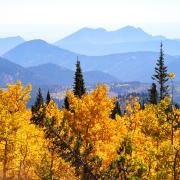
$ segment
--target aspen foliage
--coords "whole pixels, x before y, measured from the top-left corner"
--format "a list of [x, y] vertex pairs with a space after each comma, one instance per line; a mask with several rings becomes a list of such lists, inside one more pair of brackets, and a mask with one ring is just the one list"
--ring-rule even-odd
[[37, 117], [43, 111], [45, 115], [41, 125], [36, 125], [31, 121], [32, 115], [31, 111], [26, 106], [27, 102], [30, 97], [31, 86], [27, 85], [24, 89], [19, 80], [16, 84], [10, 85], [5, 89], [0, 89], [0, 179], [68, 179], [129, 179], [165, 180], [178, 179], [180, 171], [180, 133], [179, 129], [180, 125], [180, 110], [171, 104], [171, 99], [166, 97], [157, 104], [145, 104], [143, 110], [138, 102], [138, 99], [133, 97], [127, 102], [126, 111], [122, 116], [117, 115], [112, 120], [111, 115], [114, 105], [115, 99], [108, 96], [107, 85], [98, 85], [95, 90], [84, 94], [80, 97], [68, 90], [66, 97], [68, 98], [69, 105], [68, 109], [63, 108], [59, 109], [56, 103], [52, 100], [37, 111]]
[[[53, 151], [49, 149], [50, 143], [44, 138], [44, 134], [43, 130], [37, 127], [30, 122], [31, 116], [31, 111], [26, 108], [26, 103], [30, 97], [31, 85], [27, 85], [23, 90], [20, 80], [16, 84], [12, 85], [8, 85], [8, 89], [0, 89], [0, 153], [0, 179], [43, 179], [43, 176], [48, 177], [52, 177], [52, 173], [54, 179], [69, 179], [69, 178], [73, 179], [74, 175], [73, 168], [71, 168], [69, 164], [65, 162], [56, 155]], [[49, 162], [49, 166], [47, 165]]]
[[63, 109], [59, 110], [59, 117], [57, 115], [58, 108], [56, 107], [53, 115], [59, 118], [67, 119], [66, 125], [70, 130], [70, 135], [77, 136], [79, 132], [83, 141], [81, 148], [82, 152], [90, 143], [93, 147], [89, 156], [100, 157], [102, 165], [98, 171], [96, 166], [91, 166], [92, 169], [96, 169], [97, 176], [111, 178], [116, 177], [122, 179], [132, 178], [159, 179], [171, 179], [179, 174], [179, 167], [180, 133], [179, 128], [180, 114], [180, 110], [173, 106], [172, 111], [170, 110], [171, 102], [170, 98], [165, 97], [159, 104], [145, 104], [145, 106], [142, 110], [137, 98], [131, 98], [126, 107], [126, 113], [121, 117], [117, 115], [116, 116], [115, 120], [110, 118], [111, 113], [115, 99], [108, 97], [107, 87], [104, 85], [98, 85], [96, 89], [89, 93], [84, 94], [80, 99], [71, 92], [67, 92], [67, 96], [70, 106], [69, 110]]
[[114, 107], [114, 103], [115, 99], [108, 97], [107, 86], [105, 85], [98, 85], [96, 89], [88, 94], [84, 94], [80, 99], [71, 92], [68, 92], [67, 95], [70, 105], [70, 111], [65, 111], [64, 116], [67, 121], [74, 134], [81, 133], [82, 137], [84, 141], [84, 147], [89, 143], [91, 143], [93, 147], [93, 155], [99, 156], [103, 161], [103, 167], [107, 168], [107, 167], [116, 156], [118, 147], [126, 131], [125, 122], [121, 121], [119, 116], [116, 117], [116, 120], [110, 118], [110, 115]]

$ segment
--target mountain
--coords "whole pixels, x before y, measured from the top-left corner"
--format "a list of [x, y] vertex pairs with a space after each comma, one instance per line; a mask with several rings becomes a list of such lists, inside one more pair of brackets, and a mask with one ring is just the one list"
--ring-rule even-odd
[[178, 57], [171, 63], [170, 63], [168, 68], [169, 72], [174, 72], [176, 76], [175, 78], [175, 82], [176, 81], [180, 82], [180, 57]]
[[[47, 86], [51, 87], [53, 85], [67, 86], [71, 86], [73, 82], [74, 71], [51, 63], [40, 65], [35, 67], [25, 68], [21, 66], [11, 62], [9, 60], [2, 58], [0, 58], [0, 85], [1, 87], [5, 87], [7, 83], [14, 83], [18, 80], [21, 80], [23, 85], [30, 83], [35, 87]], [[84, 72], [85, 81], [87, 85], [92, 84], [101, 83], [105, 83], [118, 82], [120, 81], [116, 78], [108, 74], [101, 72], [96, 71], [92, 71], [90, 72]]]
[[[111, 54], [112, 55], [100, 56], [95, 56], [89, 57], [91, 56], [80, 56], [79, 58], [81, 61], [81, 65], [82, 67], [85, 71], [92, 70], [102, 71], [112, 75], [113, 76], [118, 78], [121, 82], [130, 81], [150, 82], [152, 81], [151, 76], [153, 75], [156, 62], [159, 57], [159, 53], [153, 52], [130, 52], [132, 53]], [[168, 71], [177, 72], [178, 72], [177, 66], [172, 64], [176, 64], [178, 65], [180, 62], [180, 58], [179, 56], [175, 56], [165, 55], [165, 63], [168, 67]], [[180, 74], [178, 73], [177, 74], [176, 79], [180, 79]]]
[[77, 54], [74, 53], [66, 50], [61, 49], [42, 40], [38, 39], [37, 40], [33, 40], [25, 42], [17, 46], [3, 55], [3, 57], [7, 58], [8, 59], [25, 67], [32, 66], [36, 66], [41, 64], [50, 63], [54, 63], [58, 64], [58, 62], [61, 62], [61, 64], [64, 60], [72, 62], [71, 61], [77, 58]]
[[73, 77], [74, 73], [73, 71], [51, 63], [46, 63], [48, 64], [44, 64], [32, 67], [26, 68], [31, 72], [38, 78], [43, 77], [45, 79], [47, 84], [56, 85], [71, 85], [73, 81]]
[[167, 54], [175, 55], [179, 55], [180, 49], [180, 40], [174, 40], [168, 39], [162, 36], [153, 36], [145, 32], [140, 28], [136, 28], [131, 26], [127, 26], [122, 28], [115, 31], [108, 31], [102, 28], [95, 29], [89, 28], [83, 28], [76, 32], [54, 43], [58, 47], [82, 54], [90, 55], [91, 56], [112, 54], [115, 53], [136, 52], [137, 51], [153, 51], [157, 52], [159, 49], [159, 45], [162, 40]]
[[15, 37], [1, 38], [0, 39], [0, 55], [2, 55], [11, 49], [20, 44], [26, 41], [22, 38], [23, 37], [17, 36]]
[[6, 59], [2, 58], [0, 58], [0, 85], [1, 87], [5, 87], [7, 83], [14, 83], [18, 80], [21, 80], [23, 85], [30, 83], [34, 84], [33, 85], [37, 84], [41, 84], [42, 83], [42, 79], [39, 79], [35, 77], [32, 73], [23, 67], [14, 63], [11, 62]]
[[[26, 68], [29, 70], [27, 71], [31, 71], [37, 78], [44, 78], [47, 84], [56, 85], [72, 85], [74, 80], [74, 71], [51, 63], [46, 63], [48, 64], [43, 64], [38, 66]], [[116, 78], [106, 73], [105, 73], [98, 71], [89, 71], [87, 72], [83, 72], [84, 78], [87, 85], [92, 84], [103, 83], [107, 83], [118, 82], [120, 81]]]
[[86, 84], [92, 84], [105, 83], [109, 83], [107, 84], [112, 83], [119, 82], [119, 79], [107, 73], [101, 71], [97, 71], [93, 70], [95, 71], [86, 71], [82, 74], [84, 74], [84, 77]]
[[102, 28], [92, 29], [94, 28], [83, 28], [72, 34], [66, 37], [61, 40], [56, 42], [57, 45], [63, 43], [68, 44], [73, 43], [71, 44], [78, 43], [87, 43], [100, 44], [102, 43], [111, 44], [123, 42], [131, 42], [133, 41], [138, 42], [152, 40], [152, 39], [157, 40], [165, 39], [165, 37], [159, 36], [154, 36], [150, 35], [145, 32], [140, 28], [136, 28], [132, 26], [127, 26], [120, 29], [113, 31], [107, 31], [106, 29]]
[[[16, 63], [26, 67], [35, 66], [47, 63], [52, 63], [66, 68], [74, 71], [75, 64], [78, 55], [83, 71], [98, 71], [106, 73], [116, 78], [121, 81], [131, 81], [152, 82], [151, 77], [154, 72], [154, 68], [157, 60], [159, 56], [159, 52], [139, 52], [123, 53], [113, 54], [101, 56], [90, 56], [80, 55], [57, 47], [53, 45], [49, 44], [44, 41], [40, 40], [32, 40], [34, 41], [29, 41], [22, 44], [16, 47], [5, 54], [4, 57]], [[166, 66], [167, 64], [170, 71], [178, 72], [176, 78], [180, 80], [180, 75], [177, 68], [180, 61], [180, 57], [178, 56], [165, 55]], [[96, 78], [99, 76], [98, 74]]]

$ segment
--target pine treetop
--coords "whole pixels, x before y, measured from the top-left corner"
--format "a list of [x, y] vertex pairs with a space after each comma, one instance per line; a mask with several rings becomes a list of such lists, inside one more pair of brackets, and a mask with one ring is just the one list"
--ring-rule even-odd
[[164, 60], [164, 56], [163, 45], [161, 41], [160, 50], [160, 55], [157, 61], [155, 69], [155, 73], [152, 77], [152, 79], [156, 81], [159, 85], [159, 93], [160, 97], [159, 97], [161, 101], [165, 96], [169, 95], [168, 94], [168, 85], [166, 85], [167, 80], [168, 82], [168, 78], [167, 67], [165, 65]]
[[46, 104], [48, 105], [51, 100], [51, 98], [49, 90], [48, 89], [46, 100]]
[[73, 90], [74, 94], [80, 97], [86, 92], [86, 89], [85, 88], [83, 76], [80, 64], [80, 60], [79, 62], [78, 57], [77, 59], [76, 68], [74, 80]]

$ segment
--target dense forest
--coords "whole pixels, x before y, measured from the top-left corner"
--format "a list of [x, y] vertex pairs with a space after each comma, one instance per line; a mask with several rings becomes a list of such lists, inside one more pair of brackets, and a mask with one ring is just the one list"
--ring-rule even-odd
[[[154, 75], [152, 76], [153, 82], [148, 92], [148, 100], [142, 104], [137, 97], [133, 96], [129, 97], [122, 113], [119, 103], [116, 98], [112, 98], [108, 96], [108, 90], [107, 86], [98, 84], [96, 88], [90, 92], [86, 91], [85, 85], [82, 72], [79, 61], [77, 61], [74, 81], [73, 90], [67, 91], [63, 107], [59, 108], [52, 98], [49, 91], [46, 98], [42, 96], [41, 89], [38, 91], [36, 100], [31, 109], [26, 106], [30, 97], [30, 93], [32, 88], [30, 84], [23, 88], [20, 80], [15, 84], [8, 84], [6, 89], [0, 89], [0, 179], [35, 179], [51, 180], [64, 179], [68, 180], [79, 179], [87, 180], [106, 179], [117, 179], [121, 180], [132, 179], [155, 179], [160, 180], [171, 179], [178, 180], [180, 176], [180, 109], [173, 102], [173, 83], [174, 73], [167, 73], [167, 68], [164, 64], [164, 59], [163, 48], [161, 44], [160, 55], [156, 65]], [[172, 86], [168, 88], [167, 81], [171, 82]]]

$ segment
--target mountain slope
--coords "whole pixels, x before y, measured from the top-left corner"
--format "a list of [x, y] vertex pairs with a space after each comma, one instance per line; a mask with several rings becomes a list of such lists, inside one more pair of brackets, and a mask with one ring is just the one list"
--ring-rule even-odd
[[101, 72], [102, 71], [97, 71], [93, 70], [95, 71], [87, 71], [83, 73], [84, 75], [84, 77], [86, 84], [91, 84], [106, 83], [112, 83], [119, 82], [119, 79], [107, 73]]
[[39, 79], [34, 76], [31, 72], [21, 66], [11, 62], [6, 59], [4, 59], [0, 57], [0, 85], [1, 87], [5, 87], [7, 83], [14, 83], [18, 80], [21, 80], [23, 84], [24, 85], [30, 83], [34, 85], [39, 83], [39, 84], [43, 83], [42, 79]]
[[175, 81], [179, 81], [180, 83], [180, 57], [177, 57], [176, 60], [171, 63], [170, 63], [168, 68], [169, 72], [174, 72], [176, 76], [175, 79]]
[[157, 36], [153, 36], [145, 32], [140, 28], [136, 28], [132, 26], [127, 26], [120, 29], [113, 31], [107, 31], [106, 29], [100, 28], [95, 29], [91, 28], [83, 28], [72, 34], [54, 43], [57, 45], [61, 44], [62, 43], [66, 44], [83, 43], [88, 43], [99, 44], [103, 43], [110, 44], [124, 42], [136, 42], [152, 40], [152, 39], [155, 40], [165, 39], [165, 38], [161, 36], [162, 37]]
[[[102, 56], [90, 56], [80, 55], [57, 47], [49, 44], [44, 41], [40, 40], [36, 40], [32, 41], [26, 42], [15, 48], [4, 55], [4, 57], [16, 63], [26, 67], [39, 65], [47, 63], [53, 63], [71, 70], [74, 70], [75, 65], [78, 55], [83, 71], [100, 71], [111, 75], [117, 78], [121, 81], [132, 81], [151, 82], [151, 77], [154, 72], [154, 68], [156, 63], [156, 61], [159, 56], [159, 52], [137, 52], [125, 53], [113, 54]], [[166, 55], [165, 57], [166, 65], [170, 66], [172, 63], [178, 64], [180, 60], [180, 57]], [[172, 65], [171, 71], [175, 71], [176, 65]], [[178, 74], [177, 79], [179, 75]]]
[[[51, 63], [46, 63], [48, 64], [45, 64], [34, 67], [27, 68], [29, 72], [30, 71], [37, 76], [36, 77], [40, 78], [44, 78], [45, 79], [47, 84], [56, 85], [72, 85], [74, 80], [74, 71]], [[118, 82], [120, 81], [116, 78], [106, 73], [105, 73], [98, 71], [90, 71], [88, 72], [83, 72], [84, 78], [87, 85], [92, 84], [103, 83], [107, 83]]]
[[160, 42], [163, 41], [164, 47], [165, 45], [165, 50], [167, 54], [177, 55], [179, 54], [180, 46], [180, 41], [178, 40], [171, 40], [166, 38], [162, 36], [153, 36], [145, 32], [140, 28], [136, 28], [131, 26], [127, 26], [125, 27], [115, 31], [108, 31], [102, 28], [95, 29], [87, 28], [83, 28], [76, 32], [56, 42], [55, 41], [55, 45], [61, 48], [68, 49], [68, 50], [82, 54], [91, 55], [105, 55], [115, 53], [120, 53], [140, 51], [158, 51]]
[[73, 81], [73, 77], [74, 73], [73, 71], [51, 63], [46, 63], [48, 64], [44, 64], [32, 67], [26, 68], [30, 71], [37, 77], [40, 78], [40, 77], [45, 79], [47, 84], [58, 85], [56, 84], [63, 85], [71, 85]]
[[1, 38], [0, 39], [0, 55], [4, 54], [5, 53], [16, 46], [26, 41], [22, 38], [23, 37], [17, 36], [15, 37]]
[[[151, 77], [154, 72], [154, 68], [156, 64], [156, 62], [159, 56], [159, 53], [153, 52], [134, 52], [130, 53], [114, 54], [110, 55], [93, 57], [83, 56], [85, 57], [80, 57], [81, 59], [82, 68], [86, 70], [97, 70], [101, 71], [106, 72], [116, 77], [121, 81], [133, 81], [148, 82], [152, 82]], [[180, 57], [165, 55], [165, 64], [168, 66], [175, 62], [180, 62]], [[174, 71], [174, 67], [170, 69], [172, 70], [170, 71]]]
[[[58, 85], [62, 86], [66, 85], [71, 86], [73, 83], [74, 71], [62, 67], [51, 63], [40, 65], [35, 67], [25, 68], [21, 66], [11, 62], [6, 59], [0, 58], [0, 85], [1, 87], [5, 87], [7, 83], [14, 83], [18, 80], [22, 81], [23, 85], [30, 83], [35, 87], [46, 86]], [[120, 81], [116, 78], [108, 74], [101, 72], [95, 71], [91, 71], [93, 72], [86, 72], [82, 73], [84, 74], [85, 81], [87, 85], [91, 84], [102, 83], [107, 83], [116, 82]]]
[[42, 40], [38, 39], [39, 40], [34, 40], [28, 41], [17, 46], [13, 49], [4, 54], [3, 57], [7, 58], [8, 59], [25, 67], [31, 66], [35, 66], [41, 64], [49, 63], [50, 62], [55, 63], [55, 61], [58, 65], [58, 62], [63, 60], [66, 59], [66, 61], [70, 61], [77, 58], [77, 54], [71, 52], [66, 50], [61, 49]]

